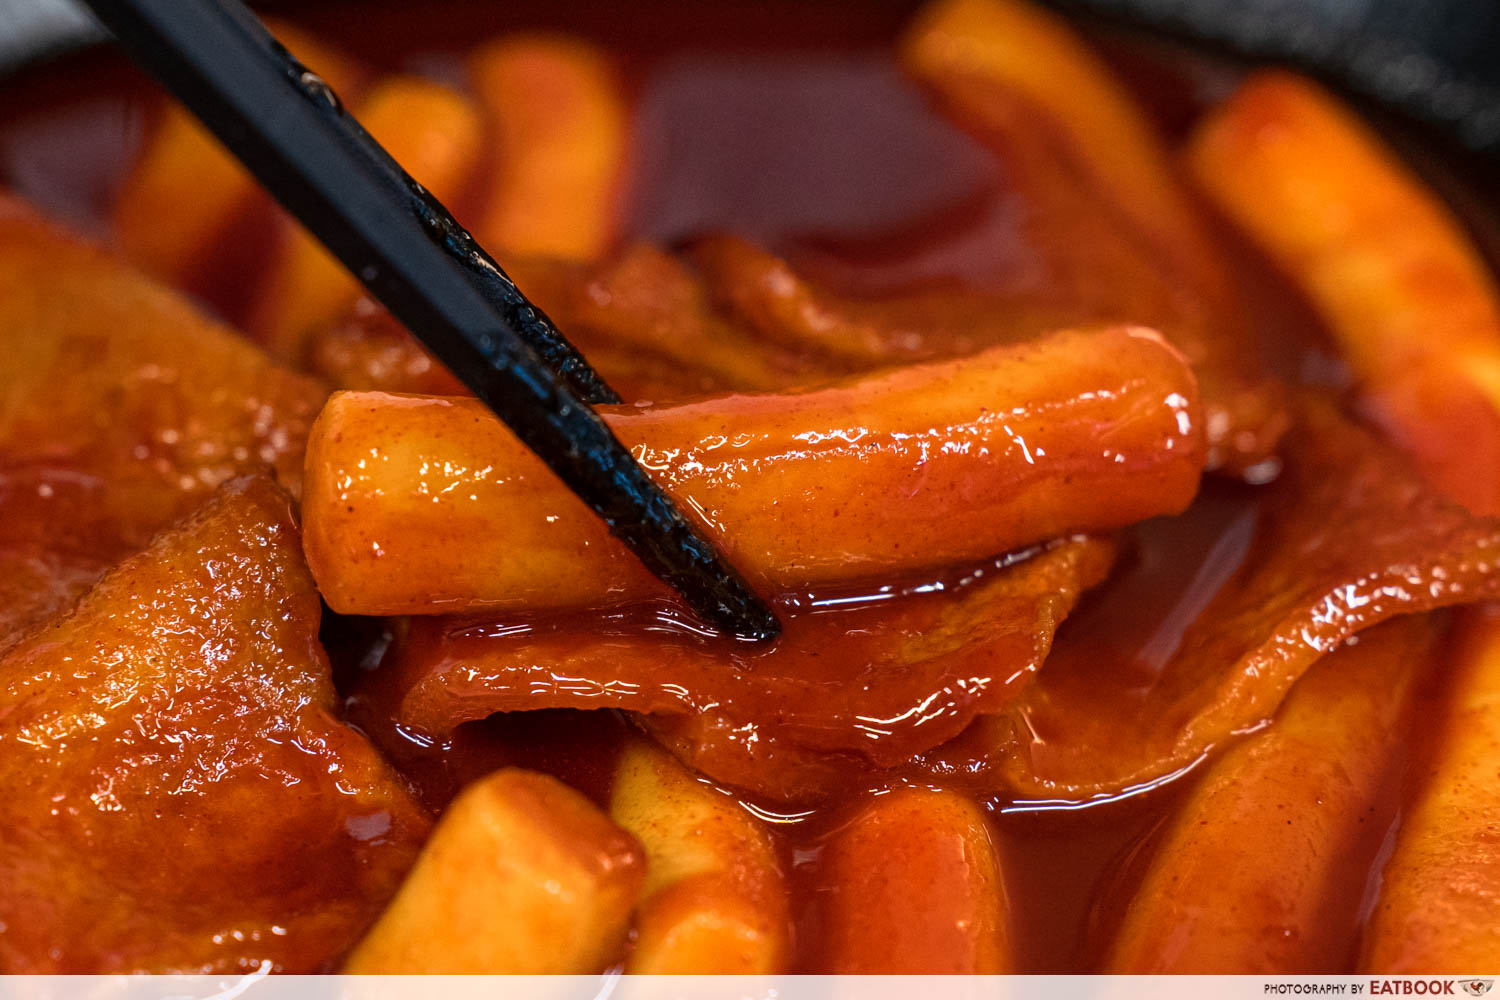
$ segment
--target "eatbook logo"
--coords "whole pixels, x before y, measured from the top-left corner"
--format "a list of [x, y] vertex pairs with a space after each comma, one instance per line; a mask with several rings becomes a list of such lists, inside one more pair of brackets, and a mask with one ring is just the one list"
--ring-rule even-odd
[[1492, 988], [1494, 983], [1494, 979], [1475, 979], [1466, 981], [1461, 984], [1464, 992], [1472, 996], [1482, 996], [1488, 993]]

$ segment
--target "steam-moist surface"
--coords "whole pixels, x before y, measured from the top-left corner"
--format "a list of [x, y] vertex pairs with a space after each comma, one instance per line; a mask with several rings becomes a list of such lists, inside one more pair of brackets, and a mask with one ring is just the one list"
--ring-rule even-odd
[[327, 392], [316, 380], [273, 364], [255, 347], [107, 253], [55, 227], [18, 199], [0, 194], [0, 346], [9, 360], [0, 370], [0, 574], [0, 638], [68, 607], [112, 562], [143, 547], [157, 530], [195, 509], [217, 485], [234, 476], [270, 467], [293, 492], [300, 489], [306, 433]]
[[[1402, 613], [1487, 594], [1492, 527], [1445, 506], [1363, 430], [1295, 411], [1259, 362], [1261, 337], [1290, 379], [1340, 382], [1330, 344], [1346, 352], [1360, 390], [1352, 402], [1444, 489], [1481, 512], [1494, 509], [1494, 292], [1461, 228], [1334, 103], [1304, 81], [1258, 80], [1194, 139], [1195, 195], [1142, 108], [1062, 21], [1006, 0], [947, 0], [899, 28], [844, 11], [821, 37], [868, 37], [881, 52], [748, 53], [713, 52], [691, 73], [657, 72], [675, 29], [665, 11], [625, 60], [581, 38], [494, 34], [494, 7], [449, 5], [442, 19], [369, 8], [323, 32], [372, 62], [289, 39], [364, 117], [460, 213], [632, 403], [625, 424], [740, 392], [802, 402], [835, 385], [891, 385], [903, 364], [947, 364], [953, 380], [912, 394], [905, 412], [963, 425], [965, 368], [1060, 329], [1148, 323], [1186, 357], [1201, 404], [1196, 455], [1110, 468], [1088, 488], [1045, 461], [1000, 467], [941, 498], [925, 468], [963, 479], [965, 435], [893, 423], [937, 452], [851, 446], [854, 418], [810, 422], [785, 481], [726, 476], [720, 485], [776, 514], [722, 534], [786, 556], [788, 638], [767, 652], [712, 642], [619, 559], [554, 549], [516, 549], [524, 503], [366, 577], [423, 602], [459, 578], [444, 558], [475, 561], [461, 594], [492, 586], [502, 605], [419, 619], [332, 617], [322, 631], [337, 665], [284, 651], [317, 648], [293, 545], [248, 546], [195, 607], [215, 614], [216, 633], [144, 626], [108, 580], [84, 600], [134, 636], [96, 675], [69, 662], [19, 695], [10, 720], [87, 716], [103, 743], [26, 744], [18, 763], [55, 753], [77, 812], [47, 817], [49, 850], [21, 855], [0, 890], [34, 919], [6, 921], [14, 968], [279, 962], [285, 967], [596, 972], [607, 963], [657, 970], [1074, 971], [1109, 961], [1222, 971], [1378, 968], [1479, 968], [1492, 944], [1493, 741], [1484, 735], [1494, 626], [1466, 618], [1463, 669], [1445, 668], [1442, 616]], [[112, 260], [35, 222], [7, 231], [0, 334], [56, 359], [0, 374], [0, 543], [14, 648], [45, 660], [20, 627], [73, 628], [55, 615], [228, 477], [272, 466], [294, 487], [306, 425], [328, 385], [368, 393], [462, 391], [378, 306], [357, 295], [183, 115], [141, 116], [146, 145], [114, 214], [119, 248], [261, 336], [282, 367]], [[633, 243], [623, 201], [664, 192], [633, 155], [661, 138], [641, 108], [676, 108], [770, 80], [796, 100], [754, 102], [766, 118], [705, 115], [681, 131], [724, 160], [702, 186], [670, 185], [697, 219], [815, 190], [726, 183], [750, 163], [827, 163], [840, 185], [908, 155], [849, 156], [861, 115], [805, 116], [823, 100], [881, 115], [886, 132], [946, 136], [934, 147], [984, 164], [977, 189], [945, 190], [940, 168], [923, 173], [931, 217], [899, 204], [871, 206], [871, 233], [687, 232], [669, 248]], [[42, 193], [55, 206], [76, 170], [94, 200], [113, 187], [75, 147], [102, 119], [73, 119], [54, 93], [6, 105], [2, 164], [48, 129], [59, 147]], [[83, 831], [162, 830], [180, 821], [232, 828], [235, 836], [134, 853], [128, 866], [76, 849]], [[417, 496], [391, 497], [376, 541], [421, 539], [467, 479], [444, 464]], [[406, 791], [339, 720], [347, 712], [448, 830], [425, 840], [420, 812], [344, 816], [351, 773], [367, 775], [354, 799], [396, 803]], [[175, 760], [295, 777], [252, 796], [232, 774], [152, 812]], [[286, 839], [317, 860], [300, 881], [238, 878]], [[379, 50], [433, 29], [451, 32], [440, 82], [409, 75], [435, 63]], [[760, 7], [743, 30], [789, 38], [825, 14], [804, 6], [767, 18]], [[16, 831], [50, 808], [19, 765], [8, 781]], [[790, 513], [784, 496], [811, 484], [873, 501], [858, 521], [852, 500]], [[1206, 192], [1279, 271], [1271, 276], [1202, 212]], [[648, 449], [653, 465], [712, 464], [711, 450], [665, 438]], [[245, 581], [280, 567], [299, 580], [282, 603], [254, 600]], [[1439, 730], [1429, 765], [1405, 728], [1406, 708]], [[840, 91], [878, 78], [906, 99], [844, 102]], [[1054, 505], [1016, 506], [1008, 484], [1034, 474]], [[1084, 537], [1033, 516], [1105, 510]], [[1078, 346], [1072, 369], [1124, 374], [1115, 356]], [[1357, 905], [1367, 880], [1381, 885], [1363, 943]], [[1321, 320], [1336, 336], [1314, 347], [1285, 334]], [[867, 392], [847, 412], [871, 417], [900, 409]], [[1068, 438], [1096, 447], [1119, 413]], [[560, 517], [559, 536], [614, 543]], [[211, 747], [170, 742], [185, 719]], [[1042, 419], [1015, 437], [1048, 448]], [[920, 454], [914, 479], [884, 459]], [[1390, 862], [1371, 861], [1391, 829]]]
[[779, 753], [849, 753], [890, 767], [959, 733], [977, 714], [997, 711], [1018, 696], [1047, 655], [1055, 629], [1085, 590], [1105, 577], [1114, 548], [1104, 539], [1065, 539], [1016, 559], [973, 566], [968, 573], [875, 593], [835, 592], [809, 607], [781, 607], [785, 636], [768, 649], [672, 628], [669, 615], [627, 614], [580, 630], [577, 617], [414, 621], [383, 662], [381, 681], [366, 688], [372, 701], [390, 699], [390, 712], [403, 724], [437, 736], [494, 712], [556, 707], [620, 708], [663, 716], [693, 732], [689, 762], [721, 780], [779, 798], [803, 798], [800, 782], [784, 787], [769, 764]]
[[0, 843], [0, 921], [0, 964], [9, 972], [189, 972], [314, 971], [353, 943], [394, 892], [427, 832], [428, 821], [400, 780], [361, 736], [338, 720], [326, 656], [317, 638], [320, 604], [304, 565], [287, 495], [264, 478], [227, 484], [190, 519], [159, 536], [145, 552], [117, 564], [73, 609], [18, 640], [0, 660]]
[[[1106, 532], [1149, 516], [1180, 511], [1194, 494], [1204, 457], [1196, 381], [1178, 353], [1153, 332], [1132, 327], [1062, 333], [955, 361], [908, 367], [804, 392], [722, 397], [651, 410], [609, 409], [604, 416], [617, 436], [763, 592], [886, 576], [978, 560], [1072, 533]], [[309, 489], [304, 506], [309, 560], [331, 607], [346, 613], [380, 614], [458, 612], [493, 607], [594, 607], [659, 596], [665, 590], [504, 426], [475, 401], [352, 393], [335, 396], [323, 411], [308, 447]]]
[[1307, 669], [1355, 633], [1390, 617], [1492, 597], [1500, 585], [1493, 572], [1500, 549], [1500, 521], [1476, 518], [1431, 489], [1391, 449], [1318, 402], [1305, 411], [1289, 447], [1286, 472], [1268, 491], [1247, 558], [1182, 635], [1176, 651], [1128, 715], [1105, 707], [1117, 695], [1087, 662], [1060, 657], [1014, 705], [1008, 725], [1017, 743], [1002, 768], [1008, 785], [1025, 794], [1077, 798], [1119, 791], [1168, 776], [1224, 742], [1271, 717], [1284, 694]]

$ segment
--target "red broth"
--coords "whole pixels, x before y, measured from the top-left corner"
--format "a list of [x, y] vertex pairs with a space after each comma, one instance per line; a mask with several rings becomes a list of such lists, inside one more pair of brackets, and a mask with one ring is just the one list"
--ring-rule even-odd
[[[865, 287], [894, 288], [964, 280], [1017, 248], [1007, 212], [1004, 170], [992, 154], [938, 113], [896, 66], [890, 43], [914, 8], [906, 3], [613, 4], [608, 2], [489, 4], [436, 0], [432, 2], [288, 5], [286, 16], [384, 70], [405, 69], [452, 77], [462, 46], [513, 29], [543, 27], [578, 33], [606, 44], [626, 65], [637, 116], [625, 235], [671, 243], [717, 229], [741, 233]], [[1126, 798], [1081, 804], [994, 799], [985, 803], [1004, 871], [1019, 972], [1090, 971], [1154, 830], [1194, 778], [1189, 773]], [[0, 181], [64, 221], [103, 235], [108, 208], [160, 103], [157, 91], [112, 53], [92, 49], [25, 70], [6, 83], [0, 107]], [[1258, 501], [1251, 487], [1213, 485], [1183, 518], [1149, 522], [1130, 531], [1126, 556], [1107, 586], [1089, 596], [1058, 634], [1059, 657], [1107, 656], [1148, 681], [1175, 648], [1182, 630], [1244, 556]], [[426, 805], [439, 810], [464, 783], [501, 765], [519, 765], [555, 774], [602, 803], [607, 797], [615, 753], [631, 728], [619, 713], [548, 710], [467, 723], [443, 741], [400, 728], [354, 696], [348, 713], [418, 789]], [[1170, 133], [1179, 134], [1208, 101], [1227, 93], [1237, 69], [1131, 36], [1105, 32], [1104, 51]], [[810, 810], [746, 799], [745, 806], [777, 829], [792, 877], [794, 913], [800, 915], [796, 970], [819, 970], [818, 895], [839, 891], [818, 881], [816, 862], [824, 842], [870, 790], [856, 782], [837, 798]], [[1252, 294], [1269, 356], [1281, 372], [1302, 382], [1341, 385], [1347, 378], [1307, 309], [1246, 249], [1235, 260]], [[323, 629], [341, 687], [353, 690], [391, 638], [379, 623], [332, 617]], [[243, 290], [263, 268], [265, 242], [240, 241], [213, 270], [221, 278], [190, 289], [230, 319], [243, 318]], [[1347, 859], [1347, 882], [1361, 895], [1379, 837]], [[1401, 799], [1394, 793], [1369, 826], [1388, 829]], [[1350, 960], [1362, 913], [1349, 913]], [[1403, 763], [1392, 770], [1389, 788], [1402, 788]]]

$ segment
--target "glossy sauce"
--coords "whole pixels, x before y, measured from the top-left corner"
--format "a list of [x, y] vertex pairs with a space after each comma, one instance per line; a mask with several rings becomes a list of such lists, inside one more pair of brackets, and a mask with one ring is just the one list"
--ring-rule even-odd
[[[985, 801], [1009, 896], [1010, 933], [1020, 973], [1054, 973], [1093, 967], [1109, 937], [1104, 929], [1118, 916], [1110, 909], [1128, 899], [1131, 859], [1149, 850], [1147, 840], [1191, 781], [1191, 772], [1138, 793], [1087, 803], [993, 799]], [[1244, 556], [1257, 506], [1253, 489], [1216, 485], [1183, 516], [1149, 522], [1130, 532], [1125, 560], [1108, 587], [1092, 594], [1061, 630], [1057, 657], [1103, 656], [1136, 672], [1144, 690], [1175, 648], [1182, 631]], [[629, 727], [615, 711], [556, 710], [504, 714], [462, 725], [446, 740], [391, 724], [388, 712], [370, 712], [357, 696], [350, 704], [351, 716], [417, 785], [424, 800], [437, 809], [466, 782], [498, 766], [519, 765], [558, 775], [601, 802], [607, 799], [613, 757]], [[777, 830], [792, 879], [792, 903], [798, 926], [796, 970], [820, 969], [818, 916], [834, 888], [819, 873], [824, 844], [868, 799], [866, 776], [812, 808], [738, 793], [746, 808]], [[704, 642], [665, 608], [653, 613], [639, 608], [615, 626], [630, 635], [643, 627], [676, 634], [676, 641]], [[859, 599], [878, 605], [891, 588], [876, 588], [866, 595], [850, 590], [838, 596], [857, 606], [836, 617], [858, 616]], [[926, 784], [931, 778], [897, 771], [885, 780]], [[1366, 867], [1350, 864], [1350, 879], [1362, 880]], [[811, 606], [818, 598], [808, 594], [793, 603]], [[639, 616], [658, 619], [648, 627]]]
[[[489, 7], [446, 1], [422, 6], [430, 16], [414, 17], [399, 4], [331, 4], [295, 16], [378, 66], [452, 71], [452, 49], [510, 26], [551, 25], [610, 40], [628, 53], [643, 125], [628, 211], [630, 234], [672, 240], [723, 227], [748, 233], [776, 248], [837, 255], [846, 269], [865, 261], [887, 286], [960, 280], [1012, 240], [999, 198], [1004, 179], [991, 157], [929, 107], [916, 88], [898, 75], [886, 49], [911, 7], [896, 3], [847, 7], [787, 3], [728, 6], [708, 17], [691, 5], [661, 5], [658, 16], [639, 18], [604, 2], [512, 8], [503, 26]], [[1176, 780], [1120, 800], [1087, 804], [993, 801], [986, 803], [1004, 870], [1020, 973], [1091, 969], [1145, 842], [1186, 784]], [[1144, 691], [1175, 649], [1183, 630], [1244, 557], [1258, 509], [1254, 490], [1213, 484], [1182, 518], [1149, 522], [1129, 532], [1127, 555], [1106, 589], [1089, 596], [1059, 633], [1055, 665], [1101, 657], [1128, 666]], [[154, 99], [139, 78], [109, 57], [87, 52], [29, 72], [12, 84], [0, 123], [0, 180], [65, 219], [97, 230], [151, 114]], [[468, 780], [506, 763], [557, 774], [599, 802], [606, 800], [615, 753], [629, 728], [613, 711], [560, 710], [499, 716], [465, 724], [443, 742], [401, 727], [357, 693], [347, 703], [351, 720], [369, 734], [436, 811]], [[815, 874], [822, 845], [869, 791], [857, 784], [816, 809], [746, 799], [746, 807], [781, 831], [801, 926], [797, 969], [818, 969], [817, 893], [833, 892]], [[1248, 259], [1239, 262], [1251, 287], [1272, 287], [1276, 293], [1250, 296], [1274, 361], [1301, 381], [1339, 384], [1345, 379], [1306, 312], [1265, 267]], [[1232, 74], [1205, 77], [1202, 63], [1115, 39], [1105, 50], [1173, 129], [1199, 109], [1181, 100], [1183, 75], [1199, 79], [1198, 96], [1213, 97]], [[384, 628], [335, 618], [323, 628], [342, 691], [357, 691], [392, 637]], [[244, 308], [234, 291], [253, 284], [264, 249], [250, 224], [213, 281], [194, 289], [232, 319]], [[828, 125], [855, 116], [874, 115], [876, 126], [853, 137]], [[1361, 882], [1369, 858], [1353, 858], [1350, 883]], [[1395, 795], [1372, 826], [1388, 825], [1396, 809]], [[682, 170], [699, 179], [686, 195]]]

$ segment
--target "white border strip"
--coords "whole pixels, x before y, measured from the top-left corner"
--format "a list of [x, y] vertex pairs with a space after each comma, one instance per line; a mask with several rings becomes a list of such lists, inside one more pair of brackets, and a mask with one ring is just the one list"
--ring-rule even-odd
[[938, 996], [948, 1000], [1187, 1000], [1283, 997], [1368, 996], [1372, 997], [1483, 996], [1492, 991], [1496, 976], [1340, 977], [1187, 976], [836, 977], [804, 976], [739, 977], [685, 976], [587, 976], [527, 977], [271, 976], [261, 973], [239, 977], [189, 976], [0, 976], [0, 1000], [361, 1000], [404, 1000], [409, 997], [439, 997], [450, 1000], [905, 1000]]

